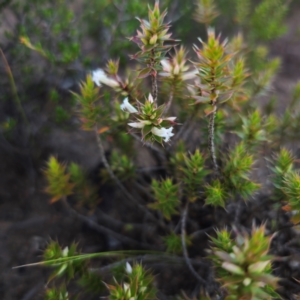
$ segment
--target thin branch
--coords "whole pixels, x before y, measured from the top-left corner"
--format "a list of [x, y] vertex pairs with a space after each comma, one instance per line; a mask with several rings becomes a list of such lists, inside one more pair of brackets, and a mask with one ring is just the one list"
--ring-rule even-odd
[[191, 133], [194, 129], [195, 126], [193, 126], [195, 125], [190, 123], [190, 126], [185, 129], [187, 130], [183, 130], [182, 133], [182, 134], [181, 138], [183, 142], [185, 142], [190, 138], [191, 134]]
[[21, 300], [28, 300], [36, 298], [34, 296], [41, 291], [44, 287], [44, 286], [43, 282], [40, 282], [37, 284], [27, 292], [25, 294], [22, 298]]
[[147, 196], [149, 199], [154, 200], [155, 200], [153, 195], [152, 195], [150, 190], [146, 188], [141, 184], [135, 181], [134, 184], [134, 186]]
[[[156, 220], [160, 227], [164, 229], [166, 232], [170, 233], [171, 229], [167, 226], [164, 220], [162, 213], [159, 211], [157, 211], [158, 217], [158, 219]], [[155, 201], [155, 197], [152, 195], [150, 191], [149, 191], [140, 184], [137, 182], [135, 182], [134, 185], [136, 187], [143, 193], [145, 193], [145, 194], [151, 201]], [[146, 216], [148, 216], [147, 214]]]
[[160, 157], [164, 160], [165, 158], [164, 153], [157, 147], [155, 145], [148, 142], [143, 142], [139, 136], [134, 133], [130, 132], [130, 135], [135, 139], [140, 142], [145, 146], [151, 150], [157, 152]]
[[202, 285], [205, 287], [207, 284], [205, 280], [201, 277], [199, 275], [196, 271], [191, 263], [189, 258], [187, 249], [186, 244], [186, 239], [185, 241], [186, 235], [186, 220], [188, 212], [188, 208], [189, 202], [187, 202], [184, 209], [182, 213], [181, 228], [181, 236], [182, 248], [185, 261], [192, 274], [193, 274], [200, 283]]
[[212, 226], [210, 227], [209, 227], [202, 229], [196, 231], [191, 234], [190, 233], [190, 238], [192, 239], [196, 238], [200, 235], [205, 234], [209, 231], [215, 228]]
[[126, 228], [133, 228], [130, 230], [134, 231], [135, 230], [148, 232], [151, 227], [150, 225], [146, 225], [138, 223], [129, 223], [118, 220], [115, 218], [105, 213], [99, 209], [98, 211], [97, 209], [97, 213], [99, 216], [99, 222], [105, 225], [112, 227], [114, 227], [115, 230], [120, 231], [126, 230]]
[[172, 146], [169, 146], [168, 149], [169, 151], [170, 149], [173, 145], [175, 145], [178, 140], [182, 137], [189, 131], [188, 128], [192, 122], [196, 114], [196, 113], [193, 114], [187, 119], [181, 127], [179, 131], [176, 134], [172, 140]]
[[141, 243], [133, 239], [123, 235], [119, 233], [117, 233], [110, 229], [96, 223], [94, 221], [87, 217], [79, 213], [70, 206], [65, 197], [62, 200], [62, 201], [66, 209], [71, 212], [74, 216], [83, 222], [86, 223], [93, 229], [100, 233], [105, 234], [112, 236], [120, 241], [124, 243], [133, 245], [137, 247], [142, 247], [146, 249], [153, 249], [157, 250], [157, 247], [154, 247], [153, 245]]
[[300, 224], [289, 224], [278, 228], [275, 232], [276, 233], [277, 233], [283, 230], [290, 229], [291, 229], [299, 225]]
[[168, 112], [172, 104], [174, 96], [174, 86], [173, 84], [170, 92], [169, 97], [169, 98], [164, 110], [163, 116], [165, 116]]
[[242, 198], [241, 200], [239, 196], [236, 203], [235, 211], [234, 222], [234, 223], [237, 227], [238, 226], [240, 225], [242, 210]]
[[152, 167], [143, 167], [136, 169], [136, 172], [139, 173], [148, 173], [157, 171], [161, 171], [165, 169], [164, 167], [160, 166], [154, 166]]
[[13, 74], [6, 58], [1, 48], [0, 49], [0, 53], [2, 57], [4, 63], [5, 69], [8, 75], [10, 84], [12, 89], [13, 94], [13, 98], [15, 101], [15, 103], [23, 120], [23, 121], [30, 130], [29, 120], [28, 122], [28, 120], [22, 106], [20, 99], [18, 95], [17, 89], [13, 75]]
[[[100, 151], [100, 153], [101, 159], [105, 167], [111, 178], [116, 184], [120, 190], [121, 190], [125, 197], [138, 207], [138, 208], [150, 217], [156, 223], [160, 223], [150, 212], [150, 211], [140, 204], [127, 190], [121, 182], [114, 173], [109, 164], [106, 158], [104, 148], [99, 134], [98, 133], [98, 129], [96, 125], [95, 127], [95, 131], [98, 147]], [[123, 203], [127, 203], [126, 201]]]

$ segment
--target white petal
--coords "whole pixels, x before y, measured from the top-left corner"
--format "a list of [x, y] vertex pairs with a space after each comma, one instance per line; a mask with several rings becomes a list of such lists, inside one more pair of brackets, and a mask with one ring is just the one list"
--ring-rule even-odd
[[165, 134], [163, 129], [164, 129], [166, 128], [162, 128], [160, 129], [156, 127], [153, 127], [151, 130], [151, 131], [153, 134], [158, 136], [163, 137]]
[[136, 128], [142, 128], [146, 125], [144, 123], [138, 122], [134, 122], [132, 123], [128, 123], [129, 126]]
[[119, 85], [118, 81], [117, 81], [113, 79], [108, 77], [102, 69], [98, 69], [95, 71], [93, 71], [92, 75], [92, 79], [95, 83], [96, 85], [101, 86], [101, 83], [109, 86], [113, 88], [116, 87], [120, 86]]
[[153, 101], [153, 97], [151, 93], [149, 93], [149, 95], [148, 99], [150, 103], [153, 103], [154, 99]]
[[173, 127], [168, 128], [168, 129], [163, 127], [161, 128], [153, 127], [151, 130], [151, 132], [155, 135], [159, 136], [163, 138], [165, 142], [168, 142], [170, 139], [174, 134], [172, 133]]
[[136, 128], [142, 128], [146, 125], [150, 125], [151, 123], [151, 121], [143, 120], [139, 120], [139, 122], [128, 123], [129, 126]]
[[168, 120], [169, 121], [174, 122], [177, 117], [167, 117], [169, 118], [165, 118], [164, 120]]
[[180, 69], [179, 65], [176, 65], [173, 71], [173, 72], [175, 75], [179, 74], [180, 70]]
[[103, 76], [105, 76], [105, 74], [103, 70], [102, 69], [98, 69], [92, 72], [92, 79], [94, 83], [98, 86], [102, 86], [101, 85], [100, 81]]
[[182, 77], [183, 80], [187, 80], [195, 78], [197, 76], [198, 72], [197, 70], [193, 70], [195, 71], [191, 71], [189, 72], [184, 74]]
[[147, 120], [138, 120], [139, 122], [128, 123], [129, 126], [137, 128], [142, 128], [146, 125], [148, 125], [152, 124], [152, 122]]
[[169, 61], [165, 59], [161, 60], [161, 63], [163, 67], [163, 70], [167, 72], [171, 72], [171, 65]]
[[170, 77], [171, 76], [170, 73], [162, 72], [160, 72], [159, 75], [163, 77]]
[[132, 269], [131, 265], [127, 262], [126, 263], [126, 271], [129, 275], [130, 274], [132, 273]]
[[63, 257], [67, 257], [69, 250], [68, 246], [67, 248], [66, 246], [62, 251], [62, 255]]
[[124, 111], [128, 111], [130, 113], [137, 113], [138, 111], [137, 109], [128, 102], [128, 98], [125, 98], [123, 101], [123, 102], [120, 107], [122, 107], [120, 108]]
[[169, 127], [171, 128], [166, 129], [165, 134], [164, 141], [167, 142], [169, 141], [172, 136], [174, 136], [174, 133], [172, 133], [173, 127]]

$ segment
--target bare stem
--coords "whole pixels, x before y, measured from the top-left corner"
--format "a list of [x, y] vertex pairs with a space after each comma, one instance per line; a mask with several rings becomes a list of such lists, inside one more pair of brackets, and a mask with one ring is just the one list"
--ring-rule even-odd
[[165, 116], [168, 112], [172, 104], [174, 96], [174, 85], [173, 85], [170, 92], [168, 101], [165, 107], [163, 115]]
[[62, 200], [62, 201], [66, 209], [72, 213], [75, 217], [82, 221], [86, 223], [92, 228], [98, 232], [112, 236], [122, 242], [128, 244], [134, 245], [137, 247], [142, 247], [146, 249], [158, 249], [152, 245], [138, 242], [137, 241], [133, 239], [123, 235], [103, 226], [96, 223], [94, 221], [87, 217], [79, 213], [70, 206], [65, 197]]
[[219, 171], [219, 166], [218, 166], [215, 152], [214, 135], [215, 118], [217, 109], [216, 104], [215, 102], [212, 103], [213, 109], [213, 110], [211, 114], [210, 113], [208, 129], [209, 129], [209, 150], [213, 164], [215, 172], [218, 173]]
[[201, 277], [199, 275], [194, 268], [190, 261], [190, 258], [189, 258], [185, 240], [186, 236], [186, 220], [188, 212], [188, 208], [189, 202], [187, 202], [184, 209], [182, 213], [181, 226], [181, 236], [182, 248], [185, 261], [192, 274], [193, 274], [200, 283], [202, 285], [205, 287], [206, 285], [206, 281]]
[[153, 71], [151, 76], [152, 82], [152, 95], [155, 103], [157, 103], [158, 89], [157, 80], [157, 76], [155, 68], [155, 53], [154, 48], [151, 52], [152, 58], [151, 67]]
[[139, 136], [134, 133], [131, 132], [130, 135], [135, 139], [140, 142], [142, 142], [145, 146], [153, 151], [155, 151], [159, 156], [162, 160], [165, 160], [165, 156], [163, 152], [157, 147], [155, 145], [148, 142], [143, 142]]
[[126, 230], [127, 226], [128, 228], [132, 228], [132, 231], [136, 230], [142, 232], [147, 232], [152, 228], [148, 225], [146, 225], [139, 223], [129, 223], [118, 220], [115, 218], [114, 218], [100, 210], [96, 211], [99, 215], [99, 222], [103, 224], [102, 225], [108, 226], [111, 228], [115, 229], [113, 230], [125, 232], [123, 231]]
[[235, 213], [234, 219], [234, 223], [236, 226], [240, 226], [241, 219], [242, 209], [242, 198], [241, 200], [239, 196], [236, 202]]
[[190, 237], [191, 238], [193, 239], [196, 238], [201, 235], [206, 234], [207, 234], [207, 232], [214, 229], [214, 227], [212, 226], [210, 227], [209, 227], [202, 229], [196, 231], [191, 234]]

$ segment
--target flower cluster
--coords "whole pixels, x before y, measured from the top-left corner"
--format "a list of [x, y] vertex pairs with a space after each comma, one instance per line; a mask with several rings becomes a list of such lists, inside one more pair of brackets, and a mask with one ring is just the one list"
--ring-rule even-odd
[[[154, 101], [153, 97], [150, 93], [149, 96], [144, 105], [139, 102], [139, 110], [129, 103], [128, 97], [126, 97], [121, 105], [121, 109], [131, 114], [136, 114], [137, 118], [136, 122], [131, 122], [127, 124], [133, 128], [137, 128], [142, 130], [142, 134], [143, 140], [157, 141], [161, 143], [163, 142], [169, 142], [170, 138], [174, 135], [173, 131], [173, 127], [166, 128], [165, 126], [172, 124], [177, 124], [173, 121], [175, 121], [176, 117], [170, 117], [166, 118], [162, 117], [165, 109], [165, 104], [158, 107]], [[96, 69], [92, 74], [92, 79], [97, 86], [104, 84], [112, 88], [116, 91], [122, 91], [123, 87], [122, 83], [116, 74], [113, 76], [109, 76], [101, 69]]]
[[131, 38], [131, 40], [137, 43], [142, 50], [145, 51], [149, 48], [153, 48], [156, 44], [162, 46], [165, 41], [174, 41], [170, 39], [171, 35], [168, 31], [170, 26], [168, 24], [164, 24], [164, 19], [168, 11], [161, 13], [159, 7], [159, 2], [157, 1], [152, 11], [149, 6], [149, 11], [148, 15], [149, 17], [149, 21], [140, 19], [138, 18], [141, 24], [141, 30], [137, 30], [137, 35]]
[[156, 299], [156, 295], [157, 291], [154, 287], [152, 281], [153, 283], [153, 276], [148, 272], [144, 270], [140, 264], [136, 264], [132, 266], [127, 262], [125, 268], [125, 274], [123, 282], [119, 283], [115, 278], [115, 285], [106, 284], [106, 287], [110, 290], [110, 295], [109, 299], [113, 300], [117, 300], [121, 299], [126, 300], [131, 300], [135, 299], [140, 300], [149, 300]]
[[121, 104], [121, 109], [131, 114], [137, 114], [137, 122], [131, 122], [127, 124], [133, 128], [137, 128], [142, 130], [142, 136], [143, 140], [157, 141], [161, 143], [163, 142], [169, 142], [170, 138], [174, 135], [173, 131], [173, 127], [166, 128], [165, 126], [172, 124], [177, 124], [173, 121], [175, 121], [176, 117], [170, 117], [166, 118], [162, 117], [164, 110], [165, 106], [164, 105], [157, 107], [155, 103], [151, 94], [150, 93], [148, 98], [144, 104], [139, 103], [139, 110], [129, 103], [128, 98], [125, 98], [122, 105]]
[[[164, 19], [167, 13], [167, 10], [161, 13], [159, 7], [159, 3], [157, 0], [152, 11], [149, 6], [148, 15], [148, 20], [138, 19], [141, 23], [140, 30], [137, 30], [137, 35], [133, 36], [130, 40], [134, 42], [138, 45], [141, 50], [133, 55], [132, 54], [131, 58], [136, 59], [146, 65], [146, 68], [143, 68], [140, 72], [139, 78], [144, 78], [148, 76], [156, 77], [157, 71], [160, 67], [160, 62], [164, 58], [166, 54], [173, 46], [164, 43], [173, 42], [177, 40], [171, 39], [171, 33], [168, 33], [170, 27], [169, 23], [165, 24]], [[155, 94], [152, 95], [156, 98]]]
[[230, 234], [227, 230], [217, 231], [217, 238], [211, 238], [215, 245], [212, 250], [213, 255], [211, 257], [217, 269], [217, 273], [220, 281], [227, 290], [230, 296], [226, 298], [234, 300], [243, 299], [268, 299], [279, 297], [275, 290], [279, 279], [271, 274], [271, 262], [274, 257], [268, 254], [272, 238], [265, 236], [266, 229], [264, 225], [257, 228], [253, 227], [252, 231], [252, 235], [238, 233], [235, 240], [230, 239]]
[[190, 70], [189, 72], [190, 67], [186, 65], [186, 52], [184, 48], [180, 47], [179, 51], [175, 50], [175, 55], [171, 57], [170, 61], [166, 59], [161, 60], [161, 64], [164, 71], [159, 73], [160, 76], [168, 78], [172, 80], [186, 81], [187, 80], [194, 79], [196, 76], [198, 72], [195, 68], [195, 70]]

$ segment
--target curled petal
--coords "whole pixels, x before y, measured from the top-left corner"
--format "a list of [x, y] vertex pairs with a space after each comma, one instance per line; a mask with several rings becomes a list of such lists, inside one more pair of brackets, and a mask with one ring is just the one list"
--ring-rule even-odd
[[128, 102], [128, 98], [125, 98], [123, 101], [123, 102], [120, 107], [122, 107], [120, 108], [124, 111], [126, 111], [130, 113], [137, 113], [138, 111], [137, 109]]

